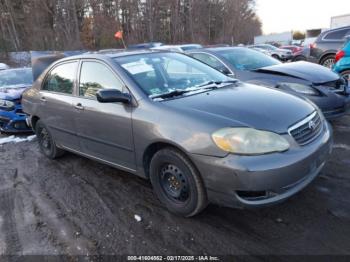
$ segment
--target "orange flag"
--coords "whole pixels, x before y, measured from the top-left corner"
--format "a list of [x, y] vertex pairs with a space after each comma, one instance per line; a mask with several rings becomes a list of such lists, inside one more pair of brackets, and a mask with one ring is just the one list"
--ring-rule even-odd
[[116, 39], [123, 39], [123, 32], [121, 31], [117, 31], [114, 36]]

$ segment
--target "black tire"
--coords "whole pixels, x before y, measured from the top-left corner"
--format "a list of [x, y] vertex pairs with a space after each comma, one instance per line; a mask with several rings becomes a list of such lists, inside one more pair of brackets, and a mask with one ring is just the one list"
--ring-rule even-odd
[[45, 124], [40, 120], [36, 123], [35, 130], [35, 132], [37, 137], [40, 149], [43, 154], [50, 159], [55, 159], [63, 155], [65, 151], [57, 147], [55, 141], [54, 141], [52, 136]]
[[333, 54], [329, 55], [328, 55], [321, 59], [320, 64], [321, 65], [326, 67], [332, 69], [332, 68], [335, 63], [335, 55]]
[[341, 72], [341, 76], [342, 76], [350, 82], [350, 70], [346, 70]]
[[190, 217], [195, 215], [202, 211], [206, 207], [208, 202], [206, 193], [200, 174], [188, 158], [181, 152], [172, 148], [165, 148], [158, 151], [152, 158], [150, 166], [150, 179], [155, 193], [159, 199], [167, 208], [171, 212], [177, 215], [185, 217]]
[[280, 61], [281, 60], [278, 55], [274, 54], [273, 53], [272, 57]]

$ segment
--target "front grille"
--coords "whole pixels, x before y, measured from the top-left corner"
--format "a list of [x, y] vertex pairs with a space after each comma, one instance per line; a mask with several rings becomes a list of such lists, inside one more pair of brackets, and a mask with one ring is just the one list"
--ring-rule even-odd
[[321, 132], [323, 127], [322, 122], [322, 120], [318, 112], [314, 112], [314, 113], [298, 123], [293, 126], [289, 129], [289, 133], [295, 140], [299, 145], [305, 145], [311, 142], [319, 136]]

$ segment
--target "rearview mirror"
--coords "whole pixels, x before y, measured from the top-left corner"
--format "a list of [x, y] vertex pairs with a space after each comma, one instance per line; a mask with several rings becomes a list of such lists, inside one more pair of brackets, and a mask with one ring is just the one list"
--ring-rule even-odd
[[110, 103], [117, 102], [124, 103], [126, 104], [131, 102], [131, 98], [130, 94], [126, 93], [122, 93], [122, 92], [116, 89], [100, 89], [96, 94], [97, 100], [101, 103]]

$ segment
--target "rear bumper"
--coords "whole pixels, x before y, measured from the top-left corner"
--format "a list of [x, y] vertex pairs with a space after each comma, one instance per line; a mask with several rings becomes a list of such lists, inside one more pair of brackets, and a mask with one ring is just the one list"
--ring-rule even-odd
[[284, 201], [301, 190], [317, 177], [332, 150], [332, 130], [328, 123], [324, 122], [325, 130], [317, 139], [307, 146], [291, 148], [288, 152], [258, 156], [239, 156], [231, 154], [224, 158], [220, 158], [205, 156], [193, 156], [193, 160], [200, 172], [204, 180], [210, 202], [229, 207], [264, 207]]

